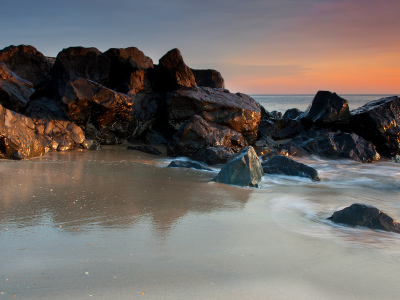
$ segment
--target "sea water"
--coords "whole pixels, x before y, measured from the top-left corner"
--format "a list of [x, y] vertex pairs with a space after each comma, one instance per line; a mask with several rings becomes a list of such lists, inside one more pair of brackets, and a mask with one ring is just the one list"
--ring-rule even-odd
[[[167, 299], [397, 299], [400, 292], [400, 235], [366, 228], [355, 228], [334, 224], [326, 219], [335, 211], [357, 202], [372, 205], [400, 221], [400, 165], [389, 161], [364, 164], [346, 159], [325, 159], [314, 157], [298, 160], [317, 169], [321, 178], [321, 182], [313, 182], [306, 178], [278, 175], [265, 175], [259, 188], [244, 188], [211, 182], [221, 167], [208, 171], [167, 167], [172, 158], [167, 157], [165, 148], [159, 147], [164, 154], [160, 157], [126, 149], [127, 145], [106, 146], [100, 151], [51, 152], [42, 157], [24, 161], [0, 160], [0, 298], [35, 299]], [[271, 97], [262, 104], [269, 110], [282, 110], [309, 105], [296, 96], [283, 105]]]

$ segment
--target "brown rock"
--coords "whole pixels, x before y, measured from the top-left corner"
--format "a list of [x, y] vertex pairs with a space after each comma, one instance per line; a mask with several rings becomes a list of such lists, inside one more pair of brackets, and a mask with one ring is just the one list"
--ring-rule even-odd
[[225, 85], [224, 80], [222, 76], [218, 71], [210, 69], [204, 69], [206, 70], [198, 69], [191, 69], [192, 72], [195, 78], [196, 84], [198, 87], [202, 87], [219, 88], [225, 89]]

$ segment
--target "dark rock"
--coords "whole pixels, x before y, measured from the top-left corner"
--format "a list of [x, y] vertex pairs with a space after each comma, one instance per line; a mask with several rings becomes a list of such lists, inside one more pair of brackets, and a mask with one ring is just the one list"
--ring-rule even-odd
[[269, 114], [271, 114], [271, 118], [277, 119], [281, 119], [282, 117], [282, 113], [277, 111], [273, 111]]
[[94, 150], [98, 151], [103, 149], [102, 148], [99, 142], [95, 140], [90, 140], [86, 141], [88, 142], [88, 149], [90, 150]]
[[279, 146], [280, 151], [284, 151], [285, 155], [285, 156], [298, 157], [300, 158], [305, 157], [310, 157], [310, 155], [304, 148], [297, 144], [291, 141], [289, 141]]
[[61, 98], [64, 94], [66, 86], [69, 82], [77, 77], [85, 78], [105, 86], [109, 86], [110, 59], [96, 48], [70, 47], [71, 48], [64, 49], [58, 54], [54, 65], [51, 72], [57, 95]]
[[152, 59], [144, 55], [144, 53], [135, 47], [129, 47], [124, 49], [122, 48], [112, 48], [103, 53], [110, 59], [110, 64], [109, 83], [111, 88], [114, 88], [123, 82], [134, 73], [138, 71], [143, 71], [148, 68], [153, 68], [153, 63]]
[[62, 101], [65, 106], [66, 112], [71, 120], [83, 128], [88, 139], [94, 139], [98, 141], [102, 144], [118, 144], [125, 140], [128, 134], [128, 130], [131, 119], [131, 113], [133, 102], [131, 98], [125, 95], [116, 92], [101, 85], [83, 78], [76, 78], [67, 85]]
[[400, 163], [400, 155], [398, 154], [394, 155], [391, 159], [391, 161], [396, 163]]
[[328, 91], [319, 91], [314, 98], [311, 104], [304, 113], [301, 117], [305, 120], [320, 125], [328, 125], [333, 123], [342, 122], [346, 121], [350, 115], [349, 108], [347, 100], [340, 97], [335, 93], [332, 93]]
[[232, 156], [235, 152], [230, 148], [227, 146], [222, 145], [220, 146], [206, 147], [202, 148], [193, 154], [192, 157], [195, 160], [203, 162], [207, 164], [208, 165], [225, 164]]
[[211, 180], [213, 181], [221, 183], [243, 186], [257, 187], [261, 181], [264, 174], [261, 162], [254, 150], [252, 146], [244, 147], [239, 154], [233, 156], [222, 168], [218, 175]]
[[283, 150], [274, 149], [272, 150], [271, 150], [265, 154], [262, 155], [262, 161], [266, 161], [273, 157], [280, 155], [281, 156], [288, 156], [288, 154], [287, 150], [281, 149]]
[[265, 136], [264, 136], [255, 143], [255, 146], [260, 147], [267, 147], [271, 149], [277, 149], [278, 147], [278, 143], [275, 142], [272, 138], [267, 135]]
[[6, 108], [17, 112], [21, 111], [28, 105], [29, 97], [34, 93], [33, 84], [19, 77], [14, 73], [7, 68], [6, 64], [0, 61], [0, 104]]
[[207, 87], [200, 87], [198, 88], [192, 88], [180, 89], [167, 95], [167, 103], [169, 122], [174, 128], [179, 129], [185, 121], [195, 114], [200, 116], [209, 123], [217, 123], [228, 127], [242, 134], [250, 144], [256, 141], [257, 131], [261, 116], [261, 112], [259, 104], [252, 98], [244, 94], [230, 94], [227, 90], [206, 88]]
[[303, 112], [296, 108], [292, 108], [292, 109], [287, 110], [284, 114], [282, 118], [285, 119], [297, 119]]
[[136, 70], [131, 72], [125, 79], [122, 83], [115, 88], [116, 91], [126, 94], [132, 98], [133, 100], [138, 93], [142, 93], [153, 92], [150, 80], [147, 71], [142, 69], [143, 70]]
[[184, 123], [172, 139], [173, 148], [176, 155], [181, 155], [191, 157], [202, 148], [223, 145], [227, 146], [235, 152], [239, 152], [243, 147], [247, 146], [247, 142], [241, 134], [224, 126], [216, 124], [210, 124], [201, 117], [195, 114], [194, 116]]
[[205, 166], [199, 163], [187, 161], [182, 161], [174, 160], [176, 161], [172, 161], [168, 166], [168, 167], [173, 168], [191, 168], [195, 169], [202, 170], [212, 171], [212, 169], [208, 168]]
[[155, 155], [159, 155], [163, 154], [156, 148], [151, 146], [145, 145], [147, 146], [128, 146], [127, 149], [130, 150], [134, 150], [143, 152]]
[[295, 161], [285, 156], [279, 155], [271, 158], [265, 162], [262, 163], [263, 171], [269, 174], [280, 174], [292, 176], [297, 176], [309, 178], [314, 181], [320, 181], [320, 179], [317, 170], [304, 164]]
[[305, 128], [301, 123], [300, 121], [292, 119], [279, 119], [274, 125], [274, 129], [270, 132], [270, 136], [275, 140], [282, 140], [292, 138], [296, 136], [305, 130]]
[[332, 216], [327, 219], [331, 220], [336, 223], [343, 224], [351, 226], [363, 226], [367, 227], [371, 229], [375, 229], [393, 232], [400, 233], [400, 224], [391, 218], [391, 217], [372, 206], [368, 205], [360, 204], [356, 203], [339, 211], [334, 212]]
[[47, 58], [33, 46], [20, 45], [18, 46], [9, 46], [0, 51], [0, 61], [2, 61], [6, 64], [8, 68], [20, 77], [32, 83], [36, 92], [50, 88], [51, 81], [50, 70], [52, 65], [48, 58]]
[[352, 111], [352, 115], [347, 129], [356, 133], [374, 144], [381, 155], [389, 156], [393, 154], [400, 153], [400, 98], [397, 96], [392, 96], [370, 102], [359, 108]]
[[199, 69], [191, 69], [192, 72], [195, 78], [196, 84], [199, 87], [220, 88], [225, 89], [225, 87], [224, 80], [222, 76], [218, 71], [210, 69], [203, 70]]
[[[168, 142], [166, 138], [164, 137], [162, 133], [153, 130], [153, 129], [147, 128], [143, 134], [144, 141], [149, 144], [156, 145], [163, 144], [167, 144]], [[129, 142], [129, 139], [128, 140]]]

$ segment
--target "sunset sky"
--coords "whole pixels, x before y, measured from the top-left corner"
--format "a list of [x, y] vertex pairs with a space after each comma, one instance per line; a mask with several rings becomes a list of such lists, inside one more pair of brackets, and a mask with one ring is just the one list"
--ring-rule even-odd
[[144, 1], [126, 0], [50, 0], [46, 1], [10, 0], [2, 5], [0, 23], [2, 30], [0, 34], [0, 49], [10, 45], [26, 44], [34, 46], [46, 56], [56, 56], [59, 51], [70, 46], [95, 47], [102, 51], [112, 48], [137, 47], [157, 63], [159, 58], [172, 48], [180, 49], [187, 65], [193, 68], [211, 68], [219, 70], [225, 79], [226, 87], [233, 92], [242, 92], [250, 94], [313, 94], [319, 90], [328, 90], [343, 94], [354, 93], [400, 94], [400, 0], [282, 0], [276, 1], [262, 0], [148, 0]]

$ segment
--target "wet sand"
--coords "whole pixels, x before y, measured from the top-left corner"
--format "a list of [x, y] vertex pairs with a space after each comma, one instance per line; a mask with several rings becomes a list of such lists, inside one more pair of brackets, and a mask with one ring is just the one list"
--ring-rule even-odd
[[[268, 177], [261, 189], [242, 188], [209, 182], [216, 172], [166, 168], [168, 160], [135, 151], [128, 151], [124, 145], [106, 147], [101, 151], [50, 153], [44, 157], [21, 162], [0, 161], [0, 175], [2, 186], [0, 193], [0, 299], [52, 299], [326, 299], [397, 299], [400, 292], [400, 235], [357, 228], [337, 226], [324, 221], [334, 209], [351, 202], [377, 203], [396, 219], [400, 220], [399, 189], [396, 185], [400, 170], [397, 166], [387, 165], [397, 171], [394, 182], [389, 186], [370, 187], [343, 185], [324, 180], [320, 183], [310, 183], [300, 180], [292, 182], [285, 177]], [[324, 161], [321, 165], [323, 178], [336, 178], [332, 169], [323, 169]], [[353, 168], [359, 165], [337, 165], [339, 169]]]

